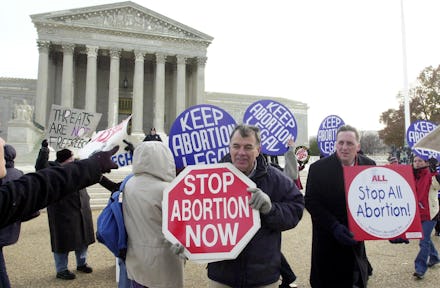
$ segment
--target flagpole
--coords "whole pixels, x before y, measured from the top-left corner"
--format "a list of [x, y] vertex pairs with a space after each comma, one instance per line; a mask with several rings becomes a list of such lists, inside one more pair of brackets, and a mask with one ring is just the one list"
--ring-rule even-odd
[[405, 146], [407, 146], [406, 135], [406, 133], [410, 124], [410, 117], [409, 94], [408, 85], [407, 66], [406, 43], [405, 21], [404, 18], [404, 9], [403, 0], [401, 0], [401, 24], [402, 40], [403, 72], [403, 82], [404, 88], [403, 86], [404, 106], [404, 117], [405, 121], [404, 140]]

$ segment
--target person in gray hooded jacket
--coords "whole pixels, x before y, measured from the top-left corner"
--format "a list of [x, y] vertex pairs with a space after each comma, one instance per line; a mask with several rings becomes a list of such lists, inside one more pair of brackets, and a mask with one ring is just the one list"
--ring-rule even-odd
[[159, 141], [146, 141], [138, 145], [134, 151], [132, 169], [134, 176], [128, 180], [123, 192], [123, 202], [124, 220], [127, 232], [128, 243], [126, 259], [126, 266], [129, 279], [134, 280], [134, 287], [165, 287], [176, 288], [183, 287], [183, 260], [179, 256], [174, 254], [171, 248], [171, 243], [166, 240], [162, 232], [162, 205], [163, 191], [176, 176], [174, 158], [168, 146]]

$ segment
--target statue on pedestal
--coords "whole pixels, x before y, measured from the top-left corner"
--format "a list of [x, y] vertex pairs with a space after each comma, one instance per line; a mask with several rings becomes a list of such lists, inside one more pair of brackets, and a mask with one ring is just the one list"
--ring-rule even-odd
[[25, 99], [23, 99], [22, 102], [22, 104], [17, 104], [15, 105], [15, 109], [13, 115], [13, 119], [15, 120], [28, 121], [32, 121], [33, 114], [33, 110], [34, 110], [33, 106], [29, 105]]

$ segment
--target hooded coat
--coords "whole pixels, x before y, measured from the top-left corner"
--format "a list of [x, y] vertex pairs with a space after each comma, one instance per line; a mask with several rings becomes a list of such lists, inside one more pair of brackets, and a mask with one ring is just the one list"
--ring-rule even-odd
[[[339, 243], [334, 237], [332, 233], [332, 228], [337, 222], [348, 227], [348, 220], [346, 204], [343, 169], [342, 165], [335, 152], [333, 154], [314, 163], [310, 166], [307, 181], [305, 197], [305, 206], [311, 216], [313, 226], [312, 245], [312, 252], [310, 282], [313, 288], [329, 287], [348, 288], [353, 288], [353, 270], [356, 265], [359, 267], [360, 273], [364, 287], [366, 287], [368, 278], [368, 261], [363, 240], [359, 242], [354, 246], [346, 246]], [[375, 162], [368, 157], [358, 154], [357, 159], [358, 165], [375, 165]]]
[[132, 169], [134, 175], [126, 184], [123, 194], [123, 206], [124, 220], [128, 237], [128, 245], [126, 259], [127, 274], [129, 278], [144, 286], [151, 287], [183, 287], [183, 260], [172, 252], [170, 248], [171, 244], [165, 238], [162, 232], [162, 205], [163, 191], [176, 176], [175, 165], [173, 156], [167, 145], [158, 141], [141, 142], [134, 151]]
[[[90, 204], [90, 196], [85, 188], [79, 190], [48, 206], [47, 209], [50, 233], [52, 252], [57, 253], [68, 253], [66, 252], [82, 249], [95, 242], [95, 237], [92, 214]], [[49, 150], [41, 148], [38, 157], [36, 167], [44, 168], [47, 167], [57, 167], [62, 166], [58, 161], [47, 161]]]

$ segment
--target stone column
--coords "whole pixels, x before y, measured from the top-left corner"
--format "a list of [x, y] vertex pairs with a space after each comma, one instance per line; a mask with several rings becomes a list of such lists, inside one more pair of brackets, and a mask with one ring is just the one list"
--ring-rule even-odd
[[153, 102], [153, 125], [158, 133], [164, 132], [164, 117], [165, 95], [165, 62], [166, 56], [160, 53], [156, 53], [156, 62], [155, 85], [155, 90]]
[[86, 78], [85, 111], [96, 112], [97, 88], [97, 60], [98, 46], [87, 46], [87, 67]]
[[186, 98], [186, 57], [185, 57], [181, 55], [176, 55], [177, 61], [177, 67], [176, 88], [176, 101], [175, 105], [176, 109], [176, 113], [175, 117], [176, 117], [182, 112], [185, 110]]
[[117, 49], [110, 49], [110, 71], [109, 88], [108, 119], [108, 128], [116, 126], [118, 123], [118, 115], [119, 109], [118, 107], [119, 103], [119, 76], [120, 58], [121, 50]]
[[195, 102], [196, 105], [204, 103], [205, 89], [205, 66], [207, 59], [206, 57], [201, 57], [197, 58], [197, 70], [196, 91], [196, 97]]
[[61, 95], [61, 106], [73, 108], [73, 60], [74, 44], [69, 44], [67, 43], [62, 45], [63, 51], [63, 65], [62, 74]]
[[48, 81], [49, 54], [50, 41], [42, 41], [38, 40], [37, 44], [39, 52], [39, 57], [38, 76], [36, 93], [35, 106], [35, 121], [42, 126], [45, 127], [47, 121], [46, 116], [48, 115], [47, 108]]
[[132, 113], [133, 114], [132, 121], [132, 134], [144, 135], [143, 128], [143, 98], [144, 90], [143, 92], [144, 82], [144, 58], [145, 52], [139, 51], [135, 51], [135, 65], [134, 69], [133, 90]]

